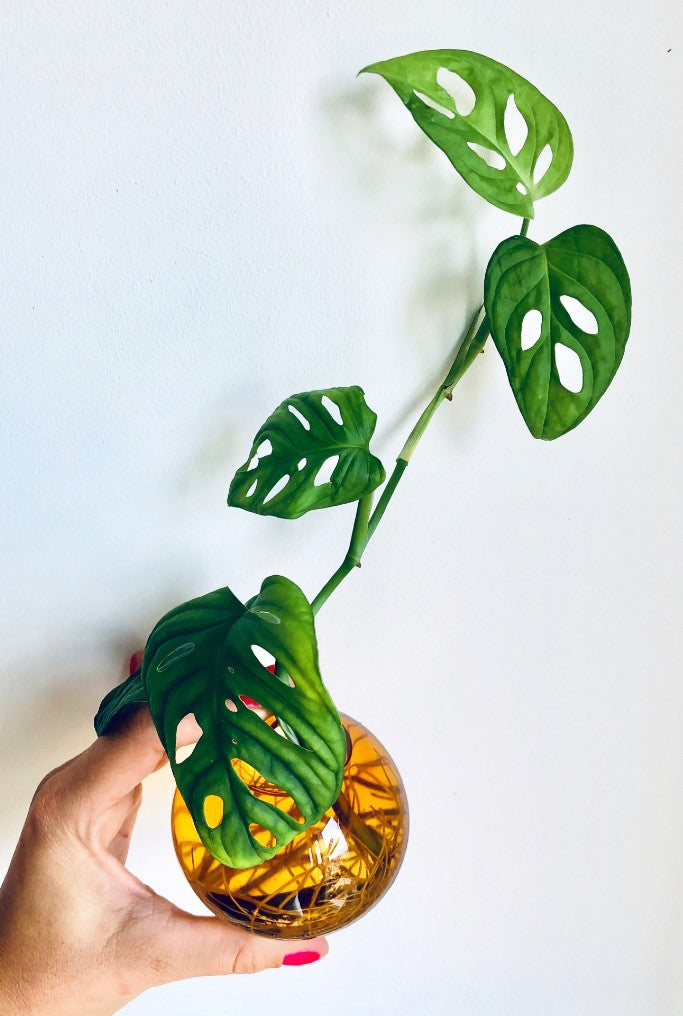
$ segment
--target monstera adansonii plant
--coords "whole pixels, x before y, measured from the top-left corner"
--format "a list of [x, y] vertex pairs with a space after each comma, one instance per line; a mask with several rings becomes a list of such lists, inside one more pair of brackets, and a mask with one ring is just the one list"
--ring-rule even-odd
[[[184, 800], [206, 851], [221, 863], [239, 870], [264, 862], [318, 820], [339, 797], [347, 747], [343, 725], [321, 677], [314, 621], [317, 613], [342, 580], [357, 566], [430, 420], [492, 336], [521, 414], [533, 437], [553, 441], [582, 423], [608, 388], [621, 362], [630, 328], [631, 304], [629, 277], [616, 243], [602, 228], [589, 224], [570, 225], [555, 237], [532, 239], [527, 234], [537, 201], [558, 189], [569, 175], [574, 150], [567, 122], [556, 106], [523, 77], [491, 58], [465, 50], [435, 50], [415, 53], [369, 65], [364, 72], [380, 76], [393, 88], [416, 122], [472, 189], [494, 206], [522, 219], [521, 229], [498, 244], [487, 265], [481, 301], [456, 348], [452, 366], [414, 426], [389, 476], [370, 448], [376, 421], [360, 387], [338, 387], [297, 393], [283, 400], [258, 430], [248, 456], [231, 481], [227, 504], [260, 515], [294, 520], [313, 510], [353, 503], [357, 505], [349, 548], [340, 566], [312, 600], [290, 579], [275, 574], [264, 579], [258, 592], [243, 602], [227, 586], [185, 603], [168, 612], [150, 632], [141, 668], [103, 700], [95, 721], [98, 733], [106, 732], [117, 715], [135, 703], [147, 703]], [[252, 792], [236, 759], [289, 796], [296, 806], [296, 816]], [[190, 757], [176, 762], [176, 730], [186, 715], [193, 714], [202, 732]], [[277, 726], [264, 721], [264, 711], [278, 719]], [[255, 836], [254, 828], [267, 830], [271, 839]], [[263, 653], [276, 661], [269, 669]]]

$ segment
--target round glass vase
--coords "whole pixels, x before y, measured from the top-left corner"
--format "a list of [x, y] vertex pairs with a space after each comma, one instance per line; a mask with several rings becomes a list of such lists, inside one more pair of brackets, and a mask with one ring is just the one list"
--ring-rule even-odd
[[[408, 830], [408, 808], [404, 787], [394, 762], [379, 741], [360, 723], [341, 714], [348, 747], [341, 793], [319, 822], [304, 831], [270, 859], [252, 868], [232, 869], [214, 859], [203, 846], [180, 792], [176, 788], [172, 808], [172, 833], [176, 853], [184, 873], [196, 894], [216, 916], [256, 933], [277, 938], [311, 938], [343, 928], [364, 914], [383, 896], [395, 878], [406, 850]], [[242, 762], [241, 777], [256, 796], [284, 808], [299, 817], [294, 804], [284, 791], [269, 783]], [[268, 843], [265, 829], [261, 842]]]

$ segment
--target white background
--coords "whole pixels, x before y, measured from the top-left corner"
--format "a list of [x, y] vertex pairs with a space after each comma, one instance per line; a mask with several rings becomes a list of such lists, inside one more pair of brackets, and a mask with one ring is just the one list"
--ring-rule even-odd
[[[683, 1011], [683, 823], [680, 475], [682, 341], [680, 333], [680, 16], [675, 3], [527, 3], [379, 0], [274, 2], [3, 2], [0, 67], [2, 474], [2, 715], [0, 751], [0, 868], [7, 863], [34, 785], [44, 772], [89, 743], [92, 714], [156, 619], [174, 604], [226, 583], [246, 599], [271, 572], [287, 574], [312, 596], [342, 558], [353, 518], [350, 506], [284, 523], [225, 508], [226, 489], [260, 424], [284, 396], [309, 388], [359, 383], [379, 416], [376, 449], [389, 466], [480, 296], [483, 271], [493, 246], [520, 223], [477, 198], [424, 139], [386, 84], [355, 72], [370, 62], [418, 49], [452, 47], [480, 50], [515, 68], [560, 105], [575, 135], [575, 166], [566, 187], [540, 204], [529, 235], [542, 240], [577, 222], [594, 222], [614, 235], [631, 273], [635, 309], [630, 343], [614, 385], [583, 427], [552, 444], [529, 437], [491, 345], [433, 422], [363, 562], [321, 613], [318, 626], [325, 679], [339, 707], [363, 720], [391, 750], [404, 776], [413, 812], [410, 850], [395, 887], [366, 919], [332, 937], [329, 958], [309, 968], [173, 985], [137, 999], [126, 1013], [456, 1013], [465, 1016], [672, 1016]], [[172, 784], [167, 772], [150, 779], [130, 862], [135, 873], [180, 904], [200, 911], [175, 862], [167, 826]]]

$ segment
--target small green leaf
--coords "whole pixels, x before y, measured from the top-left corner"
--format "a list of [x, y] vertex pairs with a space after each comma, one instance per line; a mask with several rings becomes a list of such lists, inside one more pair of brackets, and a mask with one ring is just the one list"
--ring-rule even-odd
[[[504, 65], [488, 57], [465, 50], [436, 50], [419, 52], [373, 64], [363, 70], [382, 76], [394, 89], [424, 132], [444, 153], [469, 185], [490, 203], [502, 209], [527, 218], [534, 217], [533, 202], [557, 190], [570, 173], [573, 155], [572, 137], [563, 115], [534, 85]], [[547, 168], [542, 172], [547, 157]]]
[[[362, 388], [354, 386], [346, 388], [333, 388], [296, 394], [281, 403], [256, 434], [248, 460], [237, 471], [230, 486], [228, 504], [259, 514], [295, 519], [311, 510], [344, 504], [358, 500], [372, 491], [385, 480], [385, 471], [380, 461], [369, 451], [369, 443], [375, 428], [376, 416], [367, 406]], [[329, 468], [335, 463], [329, 478], [323, 481], [319, 475], [324, 467]]]
[[128, 678], [109, 692], [102, 701], [94, 720], [95, 729], [98, 736], [107, 732], [115, 717], [122, 713], [134, 704], [147, 703], [147, 696], [142, 679], [141, 670], [139, 669]]
[[[312, 610], [302, 591], [291, 580], [273, 575], [263, 582], [260, 593], [244, 605], [226, 587], [181, 605], [157, 622], [145, 649], [142, 672], [152, 716], [171, 763], [174, 775], [203, 843], [213, 856], [230, 867], [248, 867], [274, 855], [299, 833], [318, 820], [339, 794], [346, 749], [345, 735], [336, 710], [321, 680]], [[238, 758], [292, 798], [303, 818], [302, 822], [250, 792], [232, 764]], [[175, 761], [176, 728], [187, 714], [193, 714], [203, 733], [187, 759]], [[283, 721], [283, 728], [294, 733], [296, 742], [284, 737], [243, 702], [242, 696], [254, 700]], [[258, 660], [254, 647], [273, 655], [287, 673], [281, 681]], [[272, 832], [276, 846], [263, 846], [249, 830], [252, 823]], [[218, 823], [205, 810], [207, 800], [219, 799]]]
[[[631, 325], [631, 294], [629, 277], [620, 252], [608, 234], [593, 225], [577, 225], [541, 245], [519, 235], [504, 240], [493, 253], [485, 276], [485, 305], [493, 339], [502, 358], [520, 410], [534, 438], [554, 439], [575, 427], [590, 413], [611, 382], [621, 361]], [[573, 359], [575, 372], [572, 378], [562, 358]], [[535, 324], [535, 331], [529, 333], [528, 327]]]

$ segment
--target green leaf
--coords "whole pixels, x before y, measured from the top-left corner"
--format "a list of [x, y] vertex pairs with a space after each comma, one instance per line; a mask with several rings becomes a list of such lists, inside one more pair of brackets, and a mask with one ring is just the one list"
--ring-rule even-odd
[[[516, 401], [531, 433], [537, 438], [554, 439], [575, 427], [590, 413], [611, 382], [621, 361], [631, 325], [631, 294], [629, 277], [620, 252], [608, 234], [593, 225], [577, 225], [541, 245], [519, 235], [504, 240], [493, 253], [485, 276], [485, 305], [493, 339], [502, 357]], [[575, 379], [568, 373], [562, 357], [574, 359]], [[531, 335], [527, 330], [535, 321], [536, 329]]]
[[[533, 202], [557, 190], [570, 173], [573, 155], [572, 137], [563, 115], [534, 85], [504, 65], [488, 57], [465, 50], [435, 50], [415, 53], [369, 65], [363, 71], [380, 75], [391, 85], [424, 132], [444, 153], [469, 185], [490, 203], [502, 209], [527, 218], [534, 217]], [[541, 167], [548, 154], [551, 160], [546, 171], [540, 176]], [[512, 134], [515, 117], [519, 128], [519, 137]], [[518, 115], [523, 117], [527, 132], [523, 142], [524, 126]], [[539, 171], [535, 170], [541, 156]]]
[[115, 718], [134, 704], [147, 703], [147, 696], [142, 679], [141, 670], [139, 669], [128, 678], [109, 692], [102, 701], [94, 720], [95, 729], [98, 736], [106, 733]]
[[[369, 451], [369, 443], [375, 428], [376, 416], [367, 406], [362, 388], [354, 386], [333, 388], [296, 394], [281, 403], [256, 434], [248, 460], [237, 471], [230, 486], [228, 504], [259, 514], [295, 519], [311, 510], [344, 504], [358, 500], [372, 491], [385, 480], [385, 471], [380, 461]], [[322, 467], [332, 459], [336, 461], [329, 480], [322, 482], [318, 475]], [[342, 422], [335, 418], [339, 414]]]
[[[247, 867], [273, 855], [299, 833], [318, 820], [339, 794], [346, 749], [345, 735], [336, 710], [321, 680], [312, 610], [304, 594], [292, 581], [278, 575], [264, 580], [260, 593], [245, 605], [226, 587], [181, 605], [157, 622], [145, 649], [142, 671], [150, 708], [159, 736], [169, 755], [174, 776], [203, 842], [213, 856], [230, 867]], [[290, 795], [303, 817], [302, 821], [251, 793], [232, 765], [237, 758], [250, 765], [265, 779]], [[175, 762], [176, 730], [183, 717], [192, 712], [203, 732], [189, 758]], [[281, 735], [242, 701], [241, 695], [255, 700], [277, 717], [295, 734], [298, 744]], [[256, 658], [254, 645], [273, 655], [287, 673], [282, 681]], [[275, 846], [263, 846], [249, 830], [252, 823], [273, 833]], [[220, 798], [223, 814], [218, 825], [205, 810], [207, 799]]]

